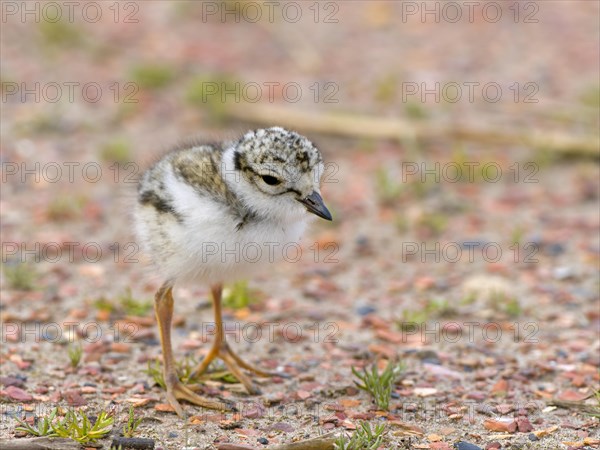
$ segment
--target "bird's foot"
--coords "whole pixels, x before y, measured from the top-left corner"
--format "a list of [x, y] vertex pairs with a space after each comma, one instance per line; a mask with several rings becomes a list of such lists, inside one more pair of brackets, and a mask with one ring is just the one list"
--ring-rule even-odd
[[269, 377], [276, 376], [287, 377], [284, 374], [268, 372], [260, 369], [248, 363], [234, 353], [226, 342], [216, 342], [207, 355], [193, 373], [191, 378], [197, 377], [203, 374], [207, 369], [212, 361], [216, 358], [222, 359], [228, 369], [245, 387], [249, 394], [257, 395], [262, 392], [242, 370], [244, 369], [262, 377]]
[[222, 399], [219, 401], [206, 398], [194, 393], [191, 389], [176, 378], [175, 379], [167, 383], [167, 399], [170, 405], [173, 407], [180, 418], [185, 418], [185, 414], [179, 400], [184, 400], [195, 405], [206, 408], [224, 411], [230, 411], [235, 410], [232, 402]]

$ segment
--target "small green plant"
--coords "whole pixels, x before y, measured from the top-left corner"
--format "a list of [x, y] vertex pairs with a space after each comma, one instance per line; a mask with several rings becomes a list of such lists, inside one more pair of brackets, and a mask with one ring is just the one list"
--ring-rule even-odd
[[194, 78], [190, 83], [187, 89], [186, 96], [187, 101], [192, 104], [197, 106], [203, 110], [209, 112], [211, 119], [217, 122], [224, 119], [227, 102], [232, 103], [238, 103], [245, 100], [241, 86], [241, 82], [229, 74], [208, 74]]
[[375, 98], [378, 102], [387, 104], [392, 103], [396, 96], [397, 90], [399, 85], [396, 74], [388, 74], [376, 82], [375, 89], [376, 87]]
[[426, 231], [428, 234], [436, 236], [441, 234], [447, 227], [447, 219], [445, 215], [440, 213], [426, 213], [422, 215], [419, 219], [416, 226]]
[[144, 316], [152, 310], [153, 306], [153, 302], [148, 300], [138, 300], [133, 297], [130, 288], [127, 288], [124, 294], [119, 297], [119, 302], [123, 309], [125, 314], [135, 316]]
[[474, 292], [470, 292], [461, 299], [459, 303], [462, 306], [470, 305], [472, 304], [477, 300], [477, 296]]
[[600, 389], [596, 389], [594, 393], [595, 401], [596, 399], [596, 404], [595, 409], [594, 409], [589, 413], [594, 417], [600, 419]]
[[367, 421], [362, 421], [349, 439], [346, 435], [341, 435], [334, 443], [335, 450], [376, 450], [382, 445], [385, 433], [385, 424], [377, 424], [373, 430]]
[[164, 390], [166, 386], [160, 361], [156, 359], [152, 361], [148, 361], [148, 369], [144, 372], [148, 375], [153, 379], [154, 383], [161, 387]]
[[111, 430], [114, 419], [111, 415], [103, 411], [98, 416], [93, 425], [87, 415], [81, 411], [71, 410], [66, 413], [65, 417], [61, 420], [57, 418], [58, 408], [54, 408], [49, 416], [41, 418], [36, 420], [36, 424], [32, 426], [18, 418], [17, 420], [20, 426], [16, 427], [16, 431], [20, 431], [35, 436], [59, 437], [71, 439], [83, 444], [90, 443], [102, 438], [108, 434]]
[[105, 297], [103, 296], [102, 296], [93, 301], [93, 307], [101, 311], [105, 311], [112, 312], [115, 310], [115, 305]]
[[248, 287], [247, 281], [238, 281], [229, 288], [225, 288], [223, 294], [223, 306], [233, 309], [241, 309], [249, 306], [249, 305], [254, 299], [251, 291]]
[[358, 388], [368, 392], [372, 397], [379, 409], [384, 410], [388, 410], [393, 386], [398, 377], [404, 370], [404, 365], [390, 360], [384, 371], [380, 375], [377, 368], [377, 364], [373, 364], [370, 370], [365, 367], [361, 374], [352, 366], [352, 372], [362, 383], [354, 381]]
[[132, 438], [136, 433], [137, 428], [142, 421], [143, 417], [138, 418], [140, 419], [135, 419], [134, 410], [133, 406], [129, 407], [128, 419], [123, 428], [122, 432], [124, 437], [128, 438]]
[[[176, 370], [178, 377], [183, 384], [189, 384], [197, 382], [198, 380], [192, 378], [193, 372], [199, 362], [191, 356], [186, 356], [186, 357], [176, 362]], [[154, 381], [158, 385], [164, 389], [166, 388], [163, 374], [162, 365], [159, 360], [148, 361], [148, 368], [146, 372]]]
[[504, 312], [508, 314], [511, 317], [517, 317], [521, 315], [522, 311], [522, 309], [520, 303], [517, 298], [513, 297], [507, 299], [507, 301], [504, 305]]
[[424, 306], [415, 310], [403, 310], [402, 314], [402, 318], [399, 324], [400, 329], [405, 330], [405, 331], [411, 328], [415, 325], [421, 326], [433, 317], [447, 317], [451, 316], [457, 312], [447, 299], [431, 299], [426, 302]]
[[398, 325], [401, 330], [407, 331], [416, 325], [419, 326], [423, 325], [427, 321], [429, 317], [427, 312], [423, 309], [416, 310], [402, 310], [402, 317]]
[[594, 86], [589, 86], [581, 93], [580, 98], [581, 103], [587, 106], [590, 106], [597, 109], [600, 105], [600, 85], [592, 85]]
[[506, 293], [502, 291], [492, 291], [490, 298], [490, 303], [499, 311], [503, 312], [512, 318], [520, 316], [522, 312], [522, 309], [519, 300], [515, 297], [511, 296]]
[[47, 215], [49, 220], [60, 221], [65, 221], [80, 216], [87, 200], [84, 196], [78, 195], [66, 194], [60, 194], [51, 200], [47, 208]]
[[131, 71], [131, 79], [142, 88], [151, 89], [159, 89], [168, 85], [174, 79], [174, 73], [171, 67], [165, 65], [151, 64], [142, 64], [134, 67]]
[[7, 283], [10, 288], [18, 290], [30, 291], [35, 289], [35, 280], [37, 277], [36, 271], [33, 265], [28, 263], [10, 260], [3, 264], [3, 272]]
[[[199, 364], [198, 360], [191, 356], [187, 356], [176, 362], [176, 370], [178, 377], [183, 384], [195, 384], [200, 382], [201, 378], [207, 378], [222, 381], [228, 383], [236, 383], [240, 381], [222, 365], [213, 366], [219, 362], [213, 362], [206, 373], [198, 377], [193, 377], [194, 371]], [[163, 374], [162, 365], [159, 360], [148, 361], [148, 367], [145, 372], [153, 379], [154, 383], [164, 389], [166, 388]]]
[[419, 120], [426, 119], [428, 116], [427, 110], [423, 107], [421, 103], [412, 101], [405, 102], [405, 111], [408, 118], [415, 120]]
[[[446, 176], [451, 180], [457, 179], [457, 181], [472, 183], [476, 183], [480, 181], [482, 177], [482, 173], [480, 167], [481, 163], [478, 161], [471, 161], [475, 158], [469, 158], [469, 157], [463, 145], [460, 142], [455, 148], [453, 152], [451, 161], [454, 165], [455, 169], [448, 169], [448, 173]], [[495, 174], [490, 174], [490, 177], [495, 176]]]
[[63, 20], [52, 21], [42, 20], [39, 26], [39, 29], [42, 40], [42, 42], [46, 45], [58, 47], [67, 47], [65, 46], [75, 47], [80, 45], [84, 41], [84, 37], [80, 29], [73, 24]]
[[68, 350], [68, 355], [71, 367], [76, 368], [80, 364], [83, 353], [83, 349], [80, 342], [76, 342], [78, 343], [73, 343], [69, 345]]
[[512, 230], [511, 234], [510, 241], [512, 245], [520, 245], [523, 239], [523, 238], [525, 231], [521, 226], [517, 226]]
[[114, 417], [103, 411], [101, 411], [93, 424], [84, 412], [74, 410], [70, 410], [66, 414], [63, 420], [50, 424], [57, 437], [69, 438], [83, 444], [90, 443], [102, 438], [106, 436], [111, 430], [114, 421]]
[[48, 417], [36, 418], [34, 425], [30, 425], [30, 424], [20, 419], [16, 419], [20, 426], [16, 427], [15, 430], [26, 433], [33, 436], [40, 437], [46, 436], [49, 437], [54, 437], [58, 436], [53, 430], [51, 424], [55, 417], [58, 409], [54, 408], [51, 413]]
[[107, 162], [115, 162], [123, 164], [131, 161], [131, 151], [130, 144], [123, 138], [117, 138], [110, 141], [103, 146], [100, 152], [101, 159]]

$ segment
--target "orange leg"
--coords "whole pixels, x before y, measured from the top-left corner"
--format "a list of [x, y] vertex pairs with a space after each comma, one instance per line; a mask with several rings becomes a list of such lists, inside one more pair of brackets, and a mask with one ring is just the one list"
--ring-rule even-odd
[[258, 375], [266, 377], [277, 375], [281, 376], [281, 374], [270, 373], [259, 369], [242, 360], [239, 356], [232, 351], [225, 339], [223, 327], [221, 303], [222, 291], [222, 284], [211, 286], [215, 320], [215, 341], [207, 356], [202, 361], [193, 373], [192, 377], [197, 377], [206, 371], [212, 361], [216, 358], [222, 359], [229, 370], [245, 387], [250, 394], [258, 394], [261, 392], [241, 369], [245, 369]]
[[231, 410], [230, 406], [221, 400], [221, 402], [205, 398], [198, 395], [181, 383], [177, 376], [174, 363], [171, 341], [171, 326], [174, 300], [172, 294], [172, 283], [166, 282], [161, 287], [156, 294], [155, 299], [155, 312], [158, 324], [163, 355], [164, 367], [163, 375], [167, 390], [167, 400], [173, 406], [180, 417], [184, 418], [185, 414], [178, 400], [185, 400], [196, 405], [207, 408], [221, 410]]

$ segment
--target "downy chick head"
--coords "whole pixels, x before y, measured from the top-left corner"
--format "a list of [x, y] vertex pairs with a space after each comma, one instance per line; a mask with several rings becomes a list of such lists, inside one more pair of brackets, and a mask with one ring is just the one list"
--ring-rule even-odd
[[235, 170], [241, 175], [237, 189], [247, 206], [259, 215], [276, 218], [295, 217], [307, 211], [327, 220], [332, 220], [331, 214], [326, 207], [320, 194], [320, 183], [324, 170], [324, 166], [320, 152], [308, 139], [294, 132], [278, 127], [249, 131], [235, 144], [233, 158]]

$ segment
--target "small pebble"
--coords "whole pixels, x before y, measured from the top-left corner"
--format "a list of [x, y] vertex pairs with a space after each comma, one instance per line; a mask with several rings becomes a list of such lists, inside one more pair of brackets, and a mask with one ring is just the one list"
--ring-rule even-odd
[[574, 270], [570, 267], [562, 266], [560, 267], [556, 267], [553, 271], [553, 275], [555, 279], [560, 280], [564, 280], [572, 278], [576, 275], [575, 274]]
[[557, 256], [563, 253], [564, 253], [565, 249], [564, 245], [560, 243], [552, 243], [547, 245], [545, 250], [549, 255], [553, 256]]
[[366, 306], [361, 306], [356, 309], [357, 314], [361, 316], [365, 316], [372, 313], [376, 311], [376, 308], [370, 305], [364, 305]]
[[168, 438], [176, 438], [178, 437], [178, 433], [177, 433], [173, 431], [172, 431], [168, 433]]
[[461, 441], [454, 445], [457, 450], [483, 450], [482, 448], [476, 445], [463, 441]]
[[267, 445], [269, 443], [268, 439], [267, 439], [263, 437], [257, 439], [258, 442], [263, 445]]
[[533, 433], [530, 433], [528, 436], [528, 439], [531, 441], [536, 441], [540, 439]]

